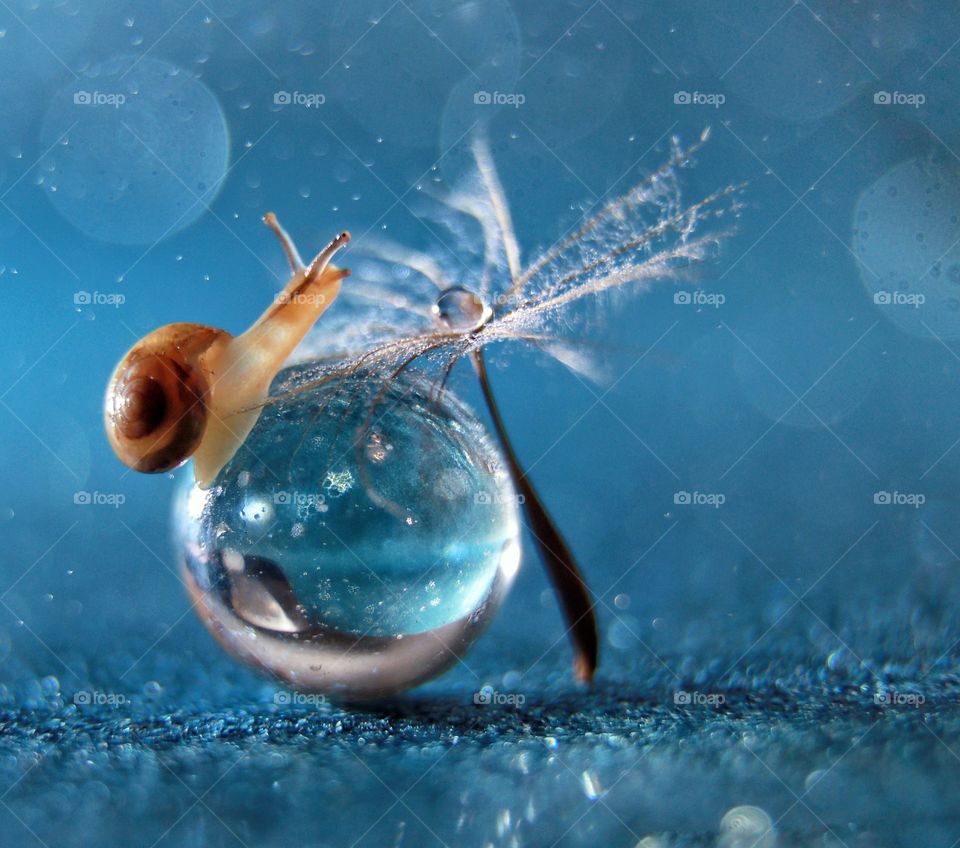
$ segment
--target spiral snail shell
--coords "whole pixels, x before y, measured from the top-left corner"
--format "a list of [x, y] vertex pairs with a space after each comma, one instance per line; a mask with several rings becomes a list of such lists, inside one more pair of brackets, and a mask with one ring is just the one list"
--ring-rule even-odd
[[271, 212], [263, 218], [279, 239], [294, 274], [284, 289], [251, 328], [236, 338], [226, 331], [200, 324], [175, 323], [156, 329], [135, 344], [118, 363], [108, 384], [104, 406], [105, 432], [118, 459], [133, 470], [148, 473], [170, 471], [193, 457], [197, 484], [207, 488], [253, 428], [274, 376], [318, 318], [338, 296], [341, 279], [350, 273], [329, 264], [334, 254], [349, 241], [349, 234], [343, 231], [306, 267], [289, 237]]

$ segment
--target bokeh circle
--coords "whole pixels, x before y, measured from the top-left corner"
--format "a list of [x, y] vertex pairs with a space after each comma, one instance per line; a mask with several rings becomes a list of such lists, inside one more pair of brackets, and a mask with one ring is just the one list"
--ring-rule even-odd
[[217, 99], [203, 83], [171, 63], [151, 58], [116, 57], [93, 67], [54, 96], [43, 123], [42, 143], [48, 150], [41, 165], [43, 187], [56, 210], [81, 231], [97, 239], [120, 244], [146, 244], [156, 242], [196, 221], [216, 196], [224, 180], [229, 160], [229, 135], [226, 121]]
[[934, 337], [960, 338], [960, 167], [956, 163], [926, 158], [916, 158], [902, 163], [889, 170], [864, 191], [857, 202], [854, 213], [853, 248], [860, 263], [861, 278], [879, 312], [887, 319], [905, 332], [930, 339]]

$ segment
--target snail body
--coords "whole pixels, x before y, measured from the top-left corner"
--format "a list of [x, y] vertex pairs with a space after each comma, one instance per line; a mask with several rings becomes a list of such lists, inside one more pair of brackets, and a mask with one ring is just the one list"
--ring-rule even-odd
[[193, 457], [196, 480], [201, 487], [208, 488], [254, 427], [274, 376], [319, 317], [337, 297], [342, 280], [349, 272], [329, 264], [334, 254], [349, 241], [349, 233], [341, 233], [305, 267], [293, 243], [271, 212], [264, 219], [280, 240], [293, 272], [290, 280], [271, 305], [247, 331], [236, 337], [224, 330], [198, 324], [176, 323], [157, 328], [135, 344], [121, 359], [108, 384], [104, 406], [105, 429], [112, 448], [120, 460], [133, 470], [151, 474], [172, 470]]

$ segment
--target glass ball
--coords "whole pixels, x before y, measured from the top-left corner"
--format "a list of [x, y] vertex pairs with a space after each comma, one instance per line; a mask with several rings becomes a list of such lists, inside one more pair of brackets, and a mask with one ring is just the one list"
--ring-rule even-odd
[[389, 385], [362, 374], [289, 393], [317, 375], [308, 363], [287, 369], [277, 377], [273, 393], [283, 398], [267, 404], [246, 441], [207, 490], [197, 487], [188, 468], [174, 502], [175, 541], [182, 555], [185, 579], [201, 619], [229, 653], [299, 688], [345, 698], [377, 697], [416, 685], [451, 667], [488, 625], [520, 565], [518, 502], [500, 455], [480, 421], [446, 389], [439, 393], [424, 377], [407, 371]]

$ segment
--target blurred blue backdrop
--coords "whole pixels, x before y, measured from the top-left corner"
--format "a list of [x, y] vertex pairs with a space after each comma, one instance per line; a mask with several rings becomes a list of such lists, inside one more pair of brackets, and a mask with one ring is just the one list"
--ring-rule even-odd
[[[955, 693], [960, 526], [955, 482], [960, 472], [960, 22], [953, 2], [569, 2], [382, 0], [291, 2], [7, 0], [0, 9], [0, 530], [0, 681], [3, 844], [255, 845], [694, 844], [953, 845], [960, 834]], [[712, 138], [682, 178], [686, 201], [747, 180], [738, 224], [715, 260], [683, 280], [587, 309], [584, 348], [600, 349], [609, 381], [596, 388], [547, 358], [508, 345], [492, 351], [492, 374], [516, 446], [596, 591], [603, 648], [597, 691], [583, 694], [570, 682], [563, 624], [532, 549], [498, 620], [462, 666], [383, 713], [276, 705], [276, 687], [223, 655], [189, 609], [169, 539], [170, 479], [126, 473], [102, 436], [102, 390], [117, 359], [144, 332], [174, 320], [240, 330], [258, 315], [287, 274], [282, 256], [259, 216], [272, 208], [307, 254], [342, 229], [377, 232], [424, 250], [445, 251], [415, 212], [424, 180], [456, 181], [466, 165], [462, 136], [477, 122], [485, 124], [528, 261], [588, 212], [664, 162], [672, 135], [690, 143], [709, 125]], [[526, 696], [525, 708], [479, 711], [470, 700], [481, 684]], [[112, 703], [76, 704], [76, 692], [109, 694]]]

